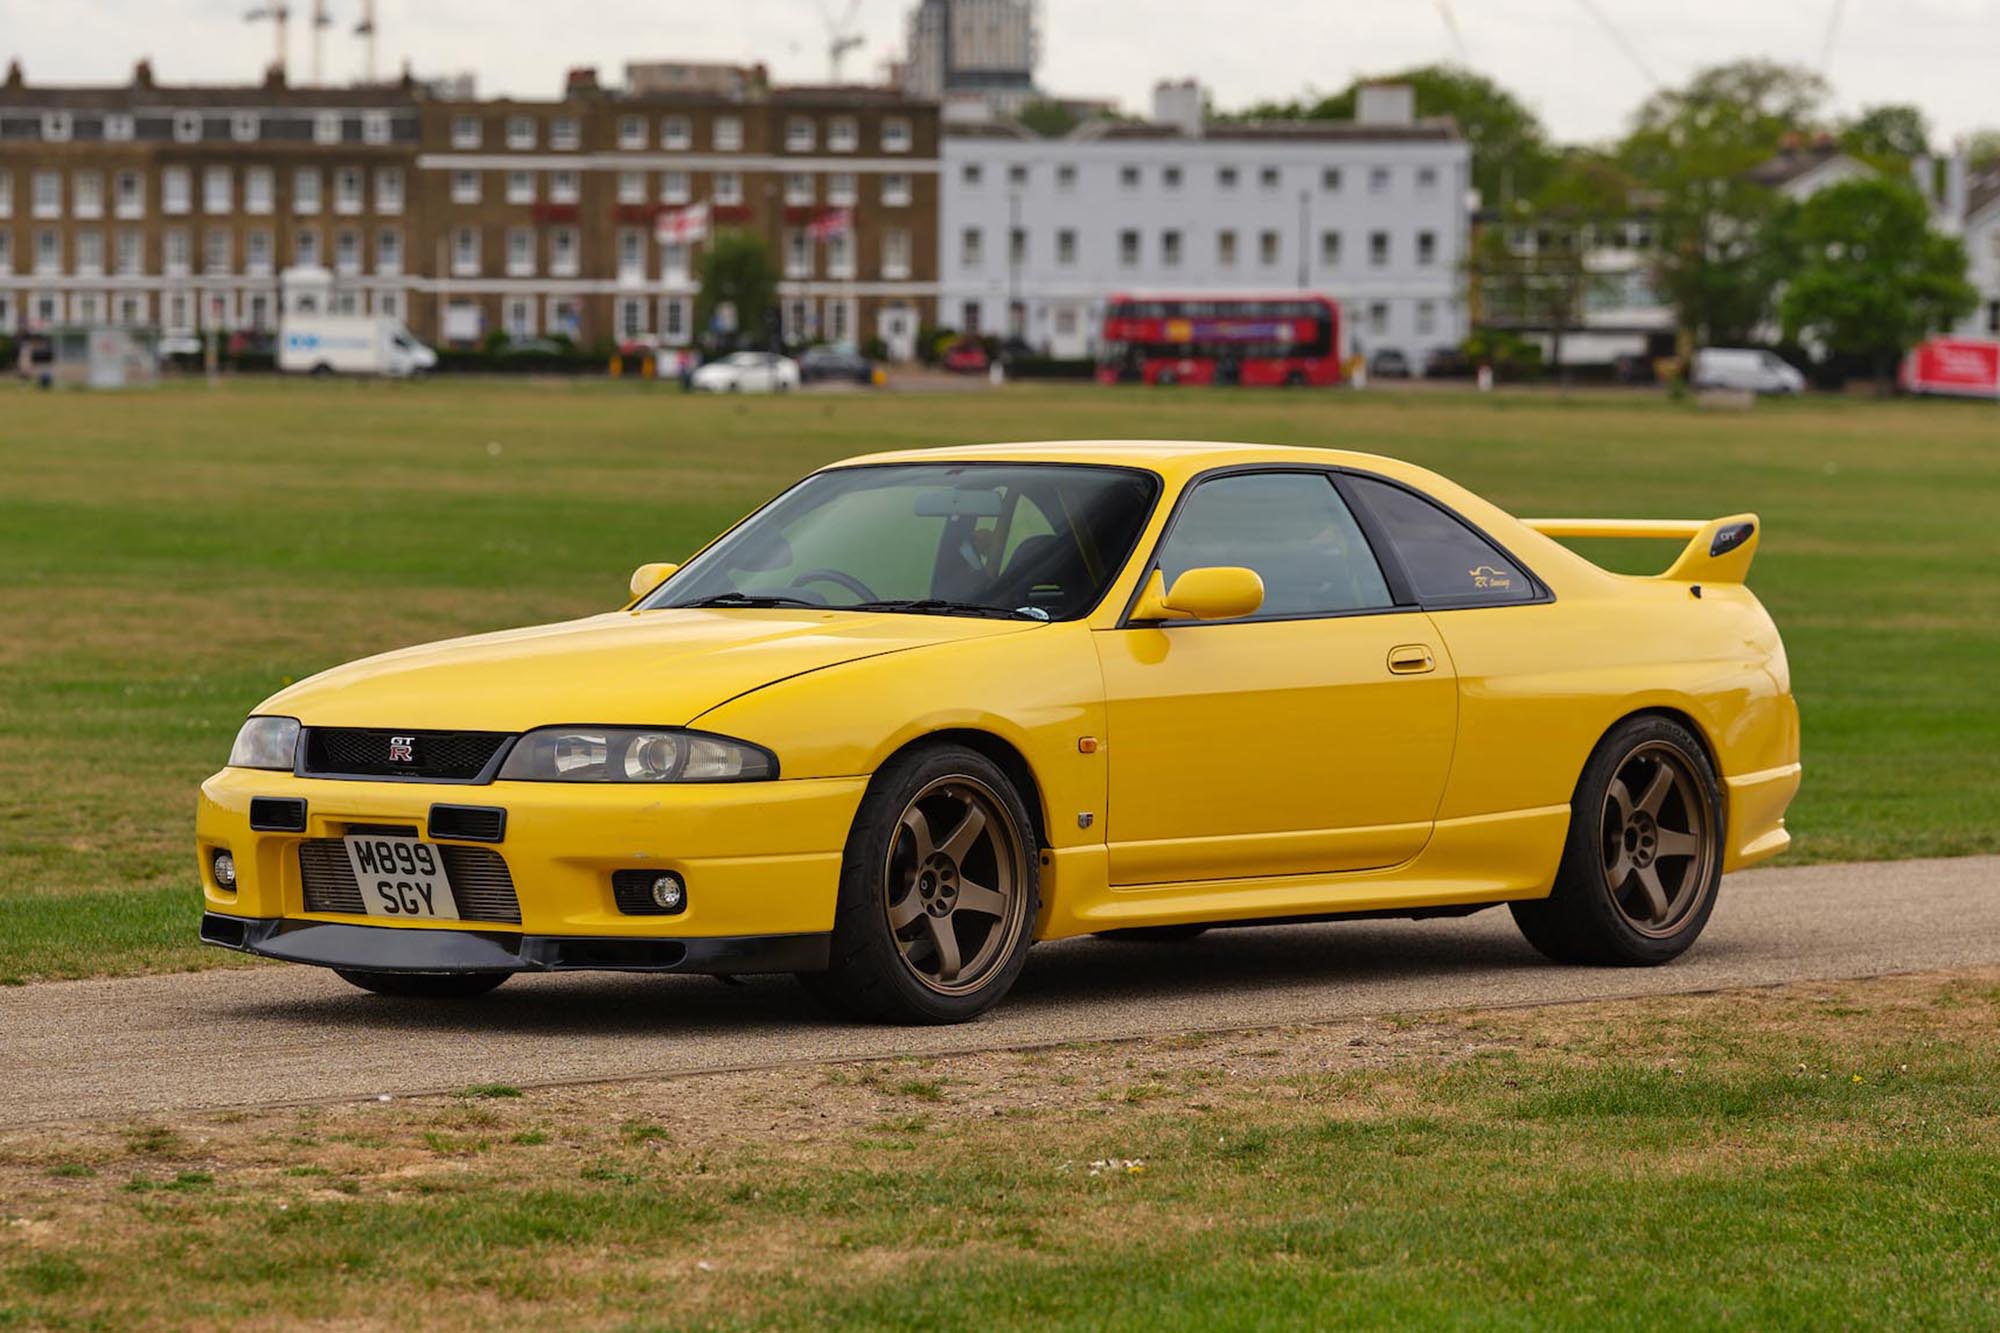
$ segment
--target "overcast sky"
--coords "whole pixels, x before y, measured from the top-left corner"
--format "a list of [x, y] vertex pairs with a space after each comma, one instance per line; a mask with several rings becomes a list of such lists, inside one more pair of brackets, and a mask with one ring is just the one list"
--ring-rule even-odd
[[[1655, 78], [1673, 84], [1703, 64], [1752, 55], [1827, 67], [1842, 110], [1885, 101], [1916, 101], [1945, 137], [2000, 121], [2000, 0], [1350, 0], [1044, 0], [1043, 85], [1062, 94], [1115, 96], [1130, 110], [1144, 110], [1155, 77], [1194, 75], [1209, 85], [1221, 107], [1343, 86], [1352, 76], [1442, 59], [1460, 58], [1519, 92], [1563, 140], [1613, 137]], [[783, 81], [825, 77], [825, 15], [855, 4], [865, 47], [849, 60], [849, 75], [872, 71], [900, 45], [908, 0], [378, 0], [385, 67], [411, 60], [420, 74], [476, 70], [480, 92], [550, 96], [568, 66], [596, 64], [611, 78], [628, 58], [685, 57], [767, 62]], [[31, 82], [123, 81], [137, 56], [150, 55], [163, 82], [237, 80], [255, 76], [272, 55], [272, 34], [243, 20], [259, 0], [0, 0], [0, 55], [21, 58]], [[361, 0], [325, 0], [338, 21], [326, 40], [328, 73], [339, 79], [359, 73], [360, 44], [348, 35]], [[307, 0], [291, 0], [293, 78], [308, 70]], [[1445, 19], [1455, 13], [1458, 41]]]

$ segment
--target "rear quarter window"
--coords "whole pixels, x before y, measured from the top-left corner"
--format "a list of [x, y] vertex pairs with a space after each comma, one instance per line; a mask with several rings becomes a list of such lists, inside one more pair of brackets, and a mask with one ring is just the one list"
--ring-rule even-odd
[[1349, 480], [1392, 544], [1420, 602], [1429, 607], [1471, 607], [1532, 601], [1540, 597], [1540, 588], [1531, 577], [1490, 542], [1450, 511], [1412, 492], [1375, 478], [1353, 477]]

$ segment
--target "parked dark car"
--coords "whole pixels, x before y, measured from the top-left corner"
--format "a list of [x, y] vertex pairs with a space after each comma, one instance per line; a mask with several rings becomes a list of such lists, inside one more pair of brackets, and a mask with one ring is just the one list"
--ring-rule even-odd
[[875, 367], [869, 359], [851, 348], [822, 346], [806, 349], [798, 359], [803, 382], [849, 382], [871, 386], [875, 381]]
[[1411, 373], [1410, 363], [1405, 353], [1395, 349], [1385, 349], [1374, 354], [1369, 363], [1369, 372], [1372, 377], [1384, 379], [1396, 379], [1409, 378]]
[[1474, 367], [1469, 357], [1458, 347], [1441, 345], [1430, 350], [1425, 357], [1424, 372], [1425, 378], [1466, 378], [1473, 375]]

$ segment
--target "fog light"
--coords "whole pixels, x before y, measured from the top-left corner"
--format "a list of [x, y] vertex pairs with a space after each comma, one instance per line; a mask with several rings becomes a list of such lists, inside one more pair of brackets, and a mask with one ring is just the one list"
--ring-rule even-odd
[[217, 850], [212, 858], [212, 872], [217, 885], [226, 890], [234, 890], [236, 886], [236, 872], [232, 854], [227, 850]]
[[686, 896], [685, 883], [678, 874], [669, 872], [657, 876], [652, 882], [650, 888], [652, 900], [662, 910], [670, 913], [680, 911], [685, 904]]

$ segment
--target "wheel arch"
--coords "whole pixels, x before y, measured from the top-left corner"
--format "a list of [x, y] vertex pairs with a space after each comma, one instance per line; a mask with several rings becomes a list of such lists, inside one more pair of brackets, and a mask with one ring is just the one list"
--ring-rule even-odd
[[1009, 741], [993, 732], [969, 727], [950, 727], [927, 732], [906, 742], [884, 758], [884, 764], [913, 750], [939, 744], [958, 744], [979, 753], [999, 767], [1014, 785], [1029, 813], [1038, 847], [1045, 849], [1050, 846], [1048, 816], [1042, 787], [1026, 757]]
[[1720, 787], [1723, 782], [1725, 772], [1717, 745], [1697, 717], [1685, 710], [1671, 705], [1653, 704], [1628, 711], [1613, 721], [1600, 735], [1598, 744], [1616, 728], [1633, 719], [1644, 717], [1661, 717], [1685, 727], [1696, 739]]

